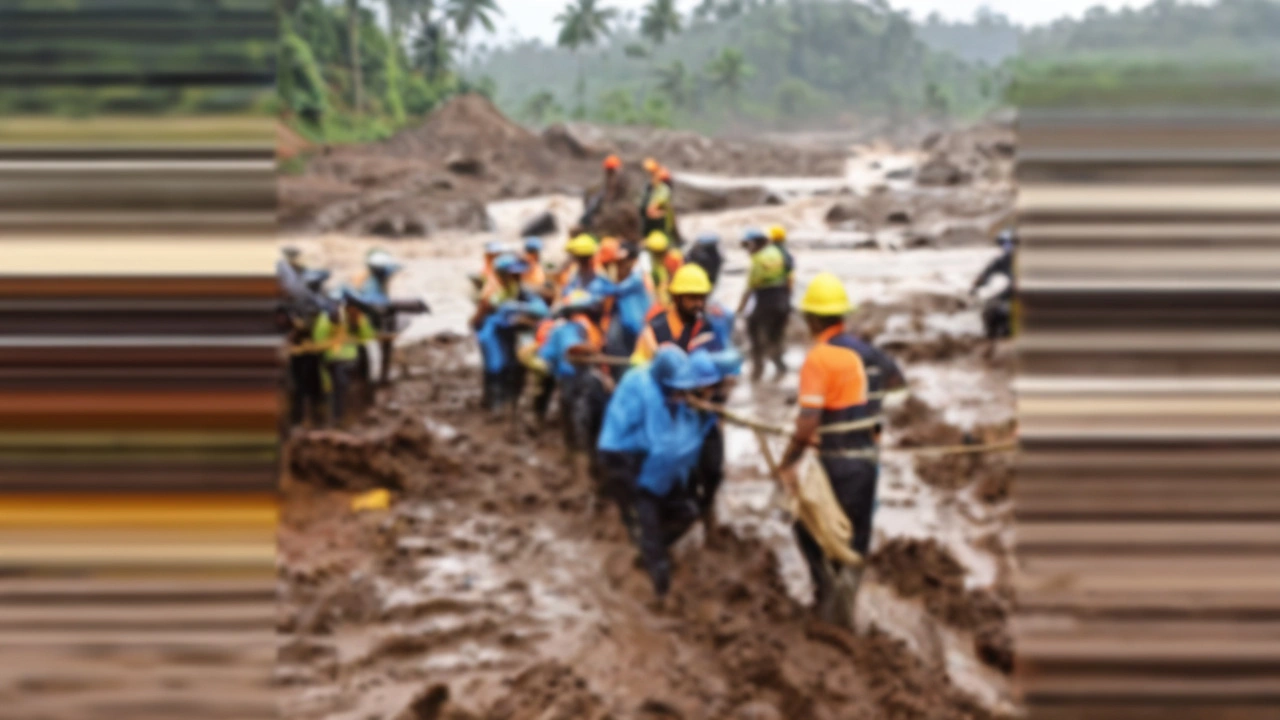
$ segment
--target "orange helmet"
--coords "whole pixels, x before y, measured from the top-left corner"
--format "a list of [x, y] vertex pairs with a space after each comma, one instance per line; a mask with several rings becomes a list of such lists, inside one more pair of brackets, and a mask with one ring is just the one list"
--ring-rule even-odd
[[664, 167], [660, 167], [657, 172], [657, 176], [660, 181], [665, 182], [670, 182], [672, 177], [670, 170]]
[[656, 160], [652, 158], [646, 158], [643, 163], [643, 167], [645, 171], [651, 174], [657, 172], [660, 168], [660, 166]]
[[610, 155], [604, 160], [603, 167], [607, 170], [619, 170], [622, 166], [622, 160], [616, 155]]
[[621, 246], [619, 241], [616, 238], [608, 237], [601, 242], [599, 251], [597, 255], [597, 260], [602, 264], [616, 262], [619, 258]]

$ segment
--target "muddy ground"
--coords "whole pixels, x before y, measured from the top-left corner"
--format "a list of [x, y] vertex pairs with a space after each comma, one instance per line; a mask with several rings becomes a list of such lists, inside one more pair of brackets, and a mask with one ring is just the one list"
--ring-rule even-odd
[[[478, 409], [477, 353], [463, 322], [471, 310], [467, 273], [476, 269], [481, 245], [493, 237], [512, 242], [527, 219], [549, 210], [565, 228], [583, 207], [574, 192], [503, 187], [549, 162], [555, 182], [589, 181], [604, 147], [637, 154], [676, 140], [662, 134], [563, 128], [539, 135], [492, 122], [479, 141], [451, 127], [487, 108], [461, 105], [433, 125], [380, 147], [334, 151], [294, 183], [347, 184], [334, 200], [304, 189], [312, 219], [355, 211], [356, 223], [331, 222], [328, 234], [293, 239], [310, 263], [335, 269], [335, 285], [357, 270], [368, 248], [387, 245], [405, 262], [392, 294], [425, 297], [435, 310], [402, 332], [395, 383], [351, 434], [299, 433], [289, 444], [280, 545], [282, 715], [289, 718], [625, 719], [980, 718], [1011, 716], [1018, 709], [1009, 674], [1016, 651], [1009, 639], [1012, 463], [1008, 453], [932, 454], [918, 448], [1000, 442], [1013, 436], [1012, 354], [982, 339], [978, 304], [966, 292], [975, 274], [994, 256], [989, 231], [1007, 217], [1012, 203], [1011, 142], [1005, 129], [980, 128], [895, 147], [880, 143], [842, 149], [820, 144], [795, 160], [769, 150], [722, 154], [753, 159], [741, 165], [697, 165], [708, 141], [680, 136], [685, 148], [665, 146], [686, 182], [712, 193], [758, 187], [770, 201], [683, 215], [683, 233], [719, 232], [726, 263], [716, 298], [732, 308], [745, 284], [746, 258], [733, 241], [744, 227], [780, 222], [790, 227], [800, 287], [819, 271], [836, 272], [861, 306], [850, 325], [898, 358], [908, 376], [911, 398], [890, 408], [884, 445], [909, 451], [884, 453], [870, 574], [859, 602], [860, 630], [854, 635], [816, 626], [808, 620], [809, 579], [753, 434], [727, 430], [727, 478], [716, 507], [722, 530], [710, 538], [698, 527], [677, 546], [673, 599], [658, 608], [614, 511], [592, 502], [592, 490], [571, 480], [554, 427], [533, 438], [485, 418]], [[492, 233], [433, 227], [425, 239], [352, 236], [402, 201], [430, 215], [455, 191]], [[735, 410], [783, 425], [792, 417], [806, 333], [798, 321], [788, 330], [790, 372], [781, 379], [737, 388], [729, 402]], [[352, 512], [350, 497], [376, 486], [391, 489], [394, 501], [386, 511]], [[380, 192], [399, 194], [370, 213], [355, 207]], [[455, 179], [426, 193], [439, 166]], [[397, 175], [383, 172], [407, 158], [418, 165]], [[937, 169], [944, 159], [961, 170], [958, 175]], [[548, 257], [559, 258], [559, 239], [551, 239]]]

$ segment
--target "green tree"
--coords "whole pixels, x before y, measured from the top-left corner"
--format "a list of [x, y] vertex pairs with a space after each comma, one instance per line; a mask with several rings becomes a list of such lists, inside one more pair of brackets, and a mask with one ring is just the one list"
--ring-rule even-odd
[[446, 16], [453, 26], [465, 56], [466, 40], [471, 31], [479, 26], [491, 33], [496, 29], [494, 15], [502, 15], [502, 11], [498, 6], [496, 0], [448, 0], [445, 10]]
[[753, 73], [753, 69], [748, 65], [742, 52], [733, 48], [726, 48], [707, 65], [705, 72], [713, 88], [724, 92], [729, 98], [734, 111], [740, 109], [740, 96], [746, 81]]
[[346, 0], [347, 26], [350, 62], [351, 82], [353, 93], [353, 107], [357, 117], [362, 116], [364, 103], [363, 92], [363, 83], [361, 63], [359, 38], [360, 34], [360, 17], [361, 11], [359, 0]]
[[521, 113], [524, 118], [536, 124], [541, 125], [546, 123], [548, 118], [563, 114], [563, 109], [557, 101], [553, 93], [543, 90], [531, 96], [526, 100]]
[[577, 105], [574, 116], [581, 118], [585, 116], [585, 72], [580, 51], [583, 47], [593, 47], [610, 34], [610, 25], [617, 16], [618, 11], [614, 8], [603, 7], [598, 0], [577, 0], [568, 5], [554, 20], [561, 26], [557, 39], [557, 45], [567, 49], [578, 56]]
[[691, 88], [691, 77], [683, 62], [676, 60], [668, 66], [660, 68], [655, 71], [658, 89], [671, 103], [676, 108], [683, 108], [688, 101]]
[[640, 24], [640, 32], [641, 36], [651, 41], [655, 46], [662, 45], [669, 36], [679, 34], [682, 30], [682, 18], [675, 4], [675, 0], [651, 0], [650, 4], [645, 7]]

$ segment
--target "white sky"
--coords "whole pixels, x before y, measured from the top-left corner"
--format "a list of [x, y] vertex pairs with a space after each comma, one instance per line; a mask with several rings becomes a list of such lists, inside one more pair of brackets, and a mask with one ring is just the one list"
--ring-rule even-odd
[[[1021, 24], [1039, 24], [1067, 15], [1078, 16], [1090, 7], [1102, 5], [1112, 9], [1146, 6], [1153, 0], [888, 0], [892, 7], [909, 11], [916, 18], [923, 18], [935, 11], [949, 19], [970, 19], [978, 8], [985, 5]], [[538, 37], [548, 41], [554, 40], [555, 32], [554, 17], [568, 4], [570, 0], [499, 0], [505, 16], [499, 19], [498, 39]], [[606, 0], [605, 5], [623, 10], [637, 10], [647, 4], [647, 0]], [[686, 13], [697, 5], [700, 0], [678, 0], [679, 8]]]

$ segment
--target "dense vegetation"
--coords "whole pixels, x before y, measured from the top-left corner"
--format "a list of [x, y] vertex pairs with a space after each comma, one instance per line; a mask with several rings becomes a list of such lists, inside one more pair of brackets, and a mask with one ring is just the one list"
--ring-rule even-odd
[[[530, 123], [543, 123], [568, 117], [614, 122], [705, 127], [744, 125], [782, 127], [822, 123], [853, 114], [905, 117], [922, 113], [970, 115], [987, 110], [999, 99], [1000, 71], [933, 51], [921, 40], [909, 18], [880, 3], [845, 0], [791, 0], [782, 3], [747, 0], [705, 0], [688, 17], [678, 14], [669, 0], [653, 0], [633, 22], [613, 22], [610, 31], [576, 44], [562, 32], [556, 47], [532, 40], [489, 52], [476, 64], [473, 72], [493, 78], [500, 107]], [[604, 3], [578, 0], [578, 5], [590, 5], [599, 13]]]

